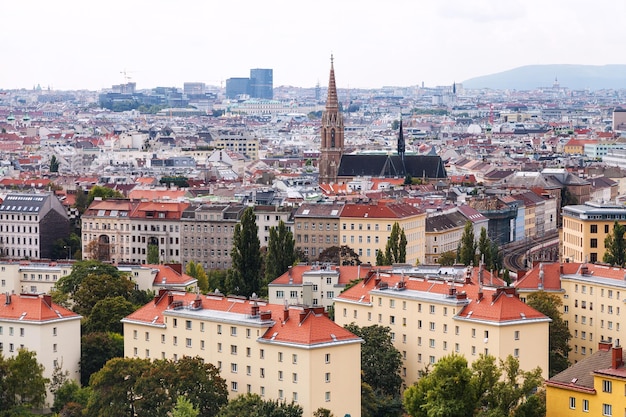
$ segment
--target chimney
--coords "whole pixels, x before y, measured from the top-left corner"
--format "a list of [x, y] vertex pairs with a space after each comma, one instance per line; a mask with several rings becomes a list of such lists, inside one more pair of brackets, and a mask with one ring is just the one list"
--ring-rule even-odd
[[283, 322], [286, 322], [288, 320], [289, 316], [289, 308], [286, 304], [285, 307], [283, 311]]
[[483, 296], [482, 285], [479, 289], [477, 296], [477, 301], [481, 301], [483, 298]]
[[271, 320], [271, 311], [260, 312], [260, 319], [263, 321]]
[[623, 361], [622, 348], [619, 344], [619, 339], [616, 339], [615, 345], [612, 349], [612, 369], [616, 369], [623, 365]]
[[293, 266], [289, 266], [288, 268], [288, 272], [289, 284], [293, 284], [292, 267]]
[[458, 300], [462, 300], [467, 299], [467, 295], [465, 291], [458, 293], [457, 291], [456, 295], [456, 299]]
[[182, 264], [180, 263], [168, 263], [164, 265], [168, 267], [169, 267], [180, 275], [182, 275], [183, 271], [182, 270]]
[[259, 315], [259, 311], [260, 309], [256, 301], [255, 301], [252, 306], [251, 309], [251, 314], [254, 318], [255, 317]]
[[309, 310], [310, 309], [306, 308], [302, 310], [299, 315], [299, 324], [300, 324], [304, 321], [308, 314]]
[[608, 351], [610, 350], [612, 346], [610, 342], [604, 341], [600, 341], [598, 345], [598, 350], [603, 351]]
[[6, 292], [5, 297], [5, 305], [10, 305], [11, 303], [11, 294], [8, 292]]
[[172, 293], [170, 291], [168, 294], [168, 306], [172, 304], [174, 300], [174, 297]]
[[52, 299], [51, 295], [46, 294], [42, 296], [43, 300], [49, 308], [50, 307], [52, 306]]

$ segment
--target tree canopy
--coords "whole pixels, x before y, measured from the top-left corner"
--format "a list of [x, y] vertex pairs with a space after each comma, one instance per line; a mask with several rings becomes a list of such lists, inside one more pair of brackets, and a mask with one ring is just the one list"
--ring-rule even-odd
[[318, 261], [320, 262], [329, 263], [342, 266], [351, 265], [355, 266], [361, 264], [358, 254], [350, 247], [346, 245], [340, 246], [332, 246], [325, 249], [318, 255]]
[[277, 227], [271, 227], [269, 231], [269, 239], [267, 248], [267, 252], [265, 256], [265, 277], [267, 284], [287, 271], [289, 267], [293, 265], [296, 260], [295, 247], [295, 242], [292, 233], [281, 219]]
[[209, 278], [206, 272], [202, 266], [199, 262], [190, 261], [187, 265], [185, 270], [186, 274], [198, 280], [198, 286], [201, 292], [205, 294], [209, 291]]
[[238, 417], [242, 416], [251, 417], [301, 417], [303, 412], [302, 408], [299, 404], [282, 402], [277, 400], [265, 400], [258, 395], [249, 393], [237, 397], [233, 399], [219, 411], [218, 417]]
[[233, 240], [233, 247], [231, 252], [232, 264], [232, 270], [227, 281], [228, 289], [236, 294], [249, 297], [254, 293], [261, 296], [261, 273], [262, 261], [260, 249], [260, 242], [258, 236], [258, 227], [256, 223], [254, 211], [252, 207], [248, 207], [243, 212], [240, 223], [235, 226]]
[[545, 416], [545, 398], [537, 394], [537, 390], [542, 384], [541, 370], [537, 368], [531, 371], [522, 371], [516, 358], [509, 356], [497, 365], [495, 356], [481, 354], [470, 368], [464, 356], [453, 354], [441, 358], [431, 371], [427, 369], [421, 378], [404, 392], [404, 408], [411, 417], [431, 417], [435, 416], [466, 417], [478, 416], [483, 417], [536, 417]]
[[464, 230], [460, 242], [457, 256], [459, 262], [465, 265], [476, 264], [476, 251], [477, 245], [475, 239], [473, 228], [473, 224], [471, 221], [467, 221], [465, 225]]
[[380, 265], [391, 265], [395, 263], [406, 263], [406, 253], [407, 239], [403, 228], [401, 229], [398, 222], [394, 222], [391, 232], [384, 251], [384, 257], [379, 258], [377, 253], [377, 265], [379, 261], [384, 262]]
[[124, 354], [124, 342], [121, 334], [113, 333], [91, 333], [83, 335], [81, 339], [80, 381], [82, 386], [88, 386], [91, 375], [99, 370], [111, 359], [117, 357], [122, 357]]
[[41, 408], [44, 404], [46, 393], [46, 384], [50, 381], [43, 377], [43, 366], [38, 363], [35, 352], [29, 351], [26, 349], [19, 349], [17, 355], [9, 358], [4, 358], [0, 352], [0, 416], [8, 416], [22, 415], [23, 411], [28, 411], [34, 408]]
[[552, 320], [549, 325], [549, 376], [551, 377], [564, 370], [569, 366], [568, 353], [571, 349], [569, 346], [569, 341], [572, 337], [566, 324], [561, 315], [562, 302], [561, 298], [556, 295], [543, 291], [538, 291], [528, 295], [527, 300], [527, 304], [548, 317]]
[[623, 238], [626, 231], [626, 226], [622, 225], [617, 221], [615, 221], [612, 232], [607, 235], [604, 241], [604, 243], [606, 250], [603, 257], [603, 262], [622, 267], [626, 264], [626, 240]]

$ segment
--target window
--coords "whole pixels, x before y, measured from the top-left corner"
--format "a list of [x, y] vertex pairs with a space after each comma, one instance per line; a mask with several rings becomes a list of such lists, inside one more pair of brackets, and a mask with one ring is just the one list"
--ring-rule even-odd
[[328, 383], [330, 382], [330, 374], [331, 376], [330, 372], [326, 372], [328, 373], [325, 373], [325, 382]]
[[190, 338], [186, 338], [186, 346], [187, 348], [191, 348], [192, 346], [192, 339]]
[[297, 373], [293, 373], [292, 375], [292, 379], [293, 383], [297, 383], [298, 382], [298, 378]]
[[236, 336], [237, 334], [237, 327], [233, 326], [231, 326], [230, 331], [231, 336]]
[[222, 343], [220, 343], [218, 342], [217, 346], [217, 350], [218, 352], [222, 352]]
[[520, 334], [519, 330], [518, 330], [514, 332], [514, 338], [515, 340], [519, 340], [520, 336]]
[[278, 372], [278, 380], [281, 381], [283, 380], [283, 372], [284, 371], [280, 370]]
[[429, 327], [430, 331], [435, 331], [435, 323], [433, 322], [429, 322]]
[[237, 373], [237, 363], [231, 363], [231, 373]]
[[603, 392], [611, 393], [612, 391], [612, 381], [608, 380], [603, 380], [602, 388], [603, 386]]
[[326, 402], [330, 402], [331, 398], [331, 393], [329, 392], [325, 392], [325, 400]]
[[583, 399], [582, 402], [582, 411], [585, 412], [589, 412], [589, 401], [585, 399]]
[[237, 345], [231, 345], [231, 354], [233, 355], [237, 355]]
[[219, 323], [217, 326], [217, 334], [220, 334], [221, 336], [222, 332], [222, 327]]
[[278, 352], [278, 361], [281, 362], [283, 361], [283, 354], [282, 352]]
[[326, 353], [328, 354], [325, 354], [325, 363], [328, 364], [330, 363], [330, 358], [331, 358], [330, 354]]
[[575, 409], [576, 403], [576, 398], [574, 397], [569, 397], [569, 408], [571, 409]]
[[186, 330], [191, 330], [192, 328], [192, 324], [191, 320], [186, 320], [185, 327], [186, 325]]
[[264, 359], [264, 349], [260, 349], [260, 359]]
[[389, 322], [391, 325], [395, 324], [395, 316], [390, 316], [389, 318]]
[[596, 224], [592, 224], [591, 226], [590, 224], [590, 233], [597, 233], [597, 226]]
[[604, 404], [602, 405], [603, 415], [606, 416], [612, 416], [612, 405], [610, 404]]
[[236, 381], [232, 381], [231, 384], [231, 390], [235, 392], [238, 390], [238, 383]]
[[264, 368], [260, 368], [260, 378], [265, 378], [265, 373]]
[[430, 314], [435, 314], [435, 306], [433, 305], [428, 306], [431, 308], [429, 308], [430, 310]]
[[429, 339], [429, 347], [431, 348], [435, 348], [435, 339]]
[[297, 364], [297, 354], [293, 354], [292, 357], [292, 362], [293, 364]]

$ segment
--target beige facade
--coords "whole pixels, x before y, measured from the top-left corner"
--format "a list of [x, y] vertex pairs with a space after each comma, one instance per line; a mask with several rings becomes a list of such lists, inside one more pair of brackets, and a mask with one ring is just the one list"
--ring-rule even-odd
[[331, 321], [320, 308], [315, 309], [269, 304], [261, 300], [248, 300], [213, 294], [205, 296], [163, 291], [155, 300], [124, 319], [125, 356], [158, 359], [165, 358], [174, 360], [183, 356], [200, 356], [220, 369], [222, 377], [226, 379], [230, 397], [248, 393], [256, 393], [265, 399], [293, 401], [302, 406], [305, 415], [309, 416], [320, 407], [329, 409], [336, 415], [360, 416], [360, 339]]
[[323, 251], [331, 247], [340, 245], [340, 214], [344, 204], [315, 204], [305, 203], [298, 208], [294, 215], [294, 220], [293, 231], [296, 248], [302, 250], [305, 255], [312, 261], [316, 260]]
[[401, 373], [405, 385], [409, 386], [418, 380], [420, 372], [437, 362], [442, 357], [453, 353], [462, 354], [471, 364], [482, 352], [502, 359], [510, 355], [518, 358], [522, 369], [529, 370], [540, 367], [545, 378], [548, 374], [548, 333], [549, 319], [524, 304], [516, 295], [514, 289], [488, 285], [478, 286], [481, 274], [484, 282], [502, 283], [486, 271], [480, 272], [477, 267], [468, 273], [455, 267], [426, 267], [422, 271], [418, 269], [375, 274], [362, 285], [354, 286], [335, 298], [335, 321], [341, 325], [354, 323], [360, 326], [378, 325], [387, 326], [391, 329], [394, 346], [401, 352], [403, 363]]
[[602, 262], [606, 249], [604, 245], [605, 238], [613, 232], [613, 228], [616, 221], [626, 226], [626, 207], [596, 202], [588, 202], [582, 205], [567, 206], [563, 208], [562, 253], [563, 259], [572, 262]]
[[406, 256], [406, 263], [414, 265], [419, 261], [423, 262], [425, 255], [425, 231], [426, 213], [405, 203], [385, 203], [381, 202], [377, 204], [346, 204], [340, 215], [340, 227], [341, 245], [348, 245], [359, 255], [361, 262], [366, 263], [376, 264], [376, 256], [379, 249], [384, 251], [394, 223], [397, 222], [404, 231], [407, 239]]
[[[36, 353], [36, 359], [44, 367], [43, 376], [50, 379], [56, 366], [63, 371], [68, 371], [69, 378], [79, 382], [80, 376], [79, 364], [80, 360], [81, 343], [80, 316], [58, 305], [52, 303], [50, 296], [41, 296], [33, 294], [22, 294], [18, 295], [2, 294], [0, 298], [0, 353], [5, 357], [13, 357], [17, 355], [20, 349], [26, 349]], [[52, 404], [54, 399], [52, 393], [47, 391], [45, 408], [49, 408]]]

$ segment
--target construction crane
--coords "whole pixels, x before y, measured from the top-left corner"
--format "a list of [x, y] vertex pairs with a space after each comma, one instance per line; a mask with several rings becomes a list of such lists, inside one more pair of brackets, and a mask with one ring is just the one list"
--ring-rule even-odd
[[128, 74], [132, 71], [128, 71], [125, 69], [122, 71], [120, 71], [120, 74], [122, 74], [126, 83], [131, 82], [129, 81], [133, 78], [129, 75]]

